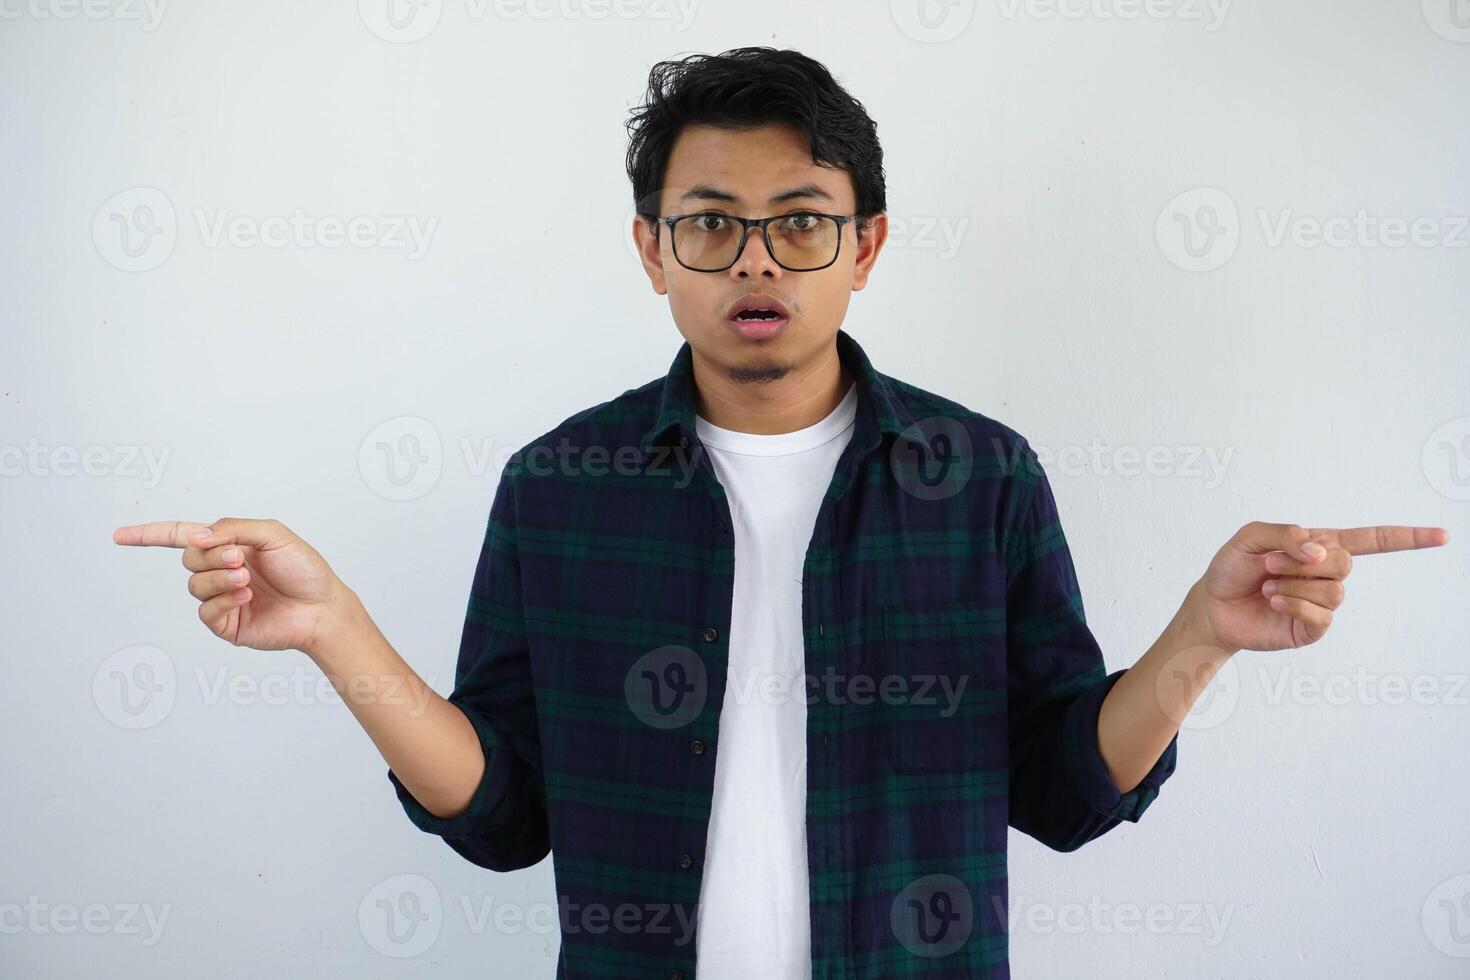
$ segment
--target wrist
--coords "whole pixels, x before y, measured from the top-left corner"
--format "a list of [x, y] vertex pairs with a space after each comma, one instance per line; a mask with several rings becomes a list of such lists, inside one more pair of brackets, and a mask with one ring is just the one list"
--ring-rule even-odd
[[343, 656], [352, 650], [362, 648], [365, 640], [375, 626], [357, 594], [344, 584], [339, 583], [337, 592], [328, 603], [327, 608], [313, 630], [311, 637], [299, 649], [320, 666], [329, 661], [340, 663]]
[[1228, 658], [1239, 652], [1240, 648], [1225, 643], [1214, 633], [1207, 607], [1208, 599], [1203, 577], [1191, 586], [1175, 617], [1175, 628], [1180, 639], [1180, 644], [1185, 647], [1212, 647]]

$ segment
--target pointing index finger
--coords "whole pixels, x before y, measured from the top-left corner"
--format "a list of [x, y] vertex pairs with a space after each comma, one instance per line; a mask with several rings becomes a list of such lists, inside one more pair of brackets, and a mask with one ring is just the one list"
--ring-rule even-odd
[[1341, 547], [1353, 555], [1374, 554], [1442, 546], [1449, 540], [1446, 528], [1396, 525], [1378, 525], [1343, 529], [1327, 528], [1313, 528], [1308, 530], [1313, 539], [1330, 546]]
[[120, 545], [139, 546], [160, 546], [178, 548], [186, 548], [191, 542], [190, 535], [195, 529], [210, 526], [200, 522], [176, 521], [160, 521], [118, 527], [114, 532], [113, 537], [114, 542]]

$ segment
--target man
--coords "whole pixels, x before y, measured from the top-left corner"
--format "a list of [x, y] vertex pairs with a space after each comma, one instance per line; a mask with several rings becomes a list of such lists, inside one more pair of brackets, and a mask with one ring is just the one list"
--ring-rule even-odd
[[1007, 976], [1007, 826], [1065, 852], [1141, 816], [1175, 767], [1179, 724], [1210, 677], [1237, 651], [1289, 649], [1319, 640], [1329, 626], [1354, 555], [1445, 544], [1444, 529], [1394, 526], [1333, 530], [1251, 521], [1222, 546], [1153, 644], [1132, 668], [1108, 674], [1089, 628], [1050, 486], [1028, 441], [1004, 424], [876, 370], [842, 324], [851, 292], [864, 288], [887, 236], [882, 159], [874, 123], [821, 65], [795, 52], [750, 48], [660, 64], [632, 121], [628, 165], [638, 212], [632, 228], [644, 269], [684, 339], [667, 375], [576, 414], [520, 449], [501, 473], [471, 591], [453, 691], [447, 701], [426, 688], [319, 554], [279, 522], [224, 518], [207, 527], [177, 521], [118, 528], [118, 543], [181, 546], [202, 621], [235, 645], [305, 651], [341, 689], [359, 685], [347, 705], [379, 747], [407, 816], [479, 866], [509, 872], [552, 855], [562, 928], [558, 977], [838, 978]]

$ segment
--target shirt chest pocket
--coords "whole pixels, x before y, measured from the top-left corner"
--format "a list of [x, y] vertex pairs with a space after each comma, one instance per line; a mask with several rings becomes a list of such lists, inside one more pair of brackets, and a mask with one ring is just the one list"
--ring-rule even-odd
[[884, 725], [881, 741], [891, 769], [904, 774], [957, 772], [1005, 765], [1005, 738], [1004, 611], [977, 599], [893, 604], [882, 609], [883, 662], [888, 676], [878, 678], [877, 695], [882, 701]]

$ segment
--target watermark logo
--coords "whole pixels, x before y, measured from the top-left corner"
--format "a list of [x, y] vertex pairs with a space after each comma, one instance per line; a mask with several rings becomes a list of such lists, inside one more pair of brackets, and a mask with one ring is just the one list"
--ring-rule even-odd
[[964, 243], [971, 220], [966, 216], [953, 217], [946, 215], [900, 215], [888, 211], [888, 234], [884, 245], [886, 251], [905, 250], [933, 253], [940, 262], [950, 261], [958, 255]]
[[1362, 207], [1351, 215], [1337, 214], [1324, 217], [1299, 213], [1287, 207], [1274, 216], [1266, 209], [1259, 208], [1257, 214], [1265, 242], [1269, 248], [1280, 248], [1289, 243], [1298, 248], [1313, 248], [1323, 245], [1332, 248], [1396, 249], [1411, 245], [1418, 248], [1470, 248], [1469, 217], [1455, 215], [1441, 216], [1419, 215], [1411, 217], [1372, 214]]
[[996, 0], [1002, 16], [1008, 20], [1020, 19], [1077, 21], [1087, 19], [1101, 21], [1172, 21], [1202, 23], [1205, 31], [1212, 33], [1222, 28], [1230, 7], [1230, 0]]
[[1213, 271], [1222, 267], [1233, 257], [1239, 245], [1241, 230], [1237, 207], [1230, 195], [1215, 187], [1199, 187], [1181, 193], [1166, 204], [1157, 217], [1155, 230], [1157, 243], [1161, 251], [1170, 262], [1182, 269], [1193, 272]]
[[102, 204], [95, 213], [92, 228], [93, 242], [103, 259], [117, 269], [127, 272], [145, 272], [162, 265], [172, 254], [178, 235], [178, 220], [173, 204], [164, 191], [151, 187], [135, 187], [118, 192]]
[[679, 645], [666, 645], [645, 653], [633, 663], [625, 674], [624, 689], [625, 699], [636, 717], [651, 727], [659, 729], [673, 729], [688, 725], [702, 710], [708, 696], [708, 680], [703, 662], [691, 648]]
[[443, 0], [358, 0], [359, 16], [369, 31], [380, 39], [392, 43], [411, 43], [421, 40], [434, 30], [441, 18], [443, 10]]
[[[362, 213], [350, 215], [312, 214], [297, 206], [288, 213], [259, 215], [238, 213], [226, 208], [193, 207], [190, 213], [202, 248], [341, 249], [399, 251], [415, 262], [426, 254], [439, 221], [436, 216], [384, 213]], [[92, 240], [103, 260], [124, 272], [145, 272], [160, 267], [172, 255], [181, 233], [179, 216], [169, 196], [157, 188], [139, 186], [116, 193], [98, 208], [92, 222]]]
[[1470, 500], [1470, 416], [1462, 416], [1446, 422], [1434, 430], [1424, 443], [1421, 454], [1422, 470], [1432, 488], [1449, 499], [1461, 501]]
[[956, 38], [967, 29], [975, 14], [975, 0], [890, 0], [890, 15], [897, 27], [907, 36], [922, 43], [942, 43]]
[[428, 494], [437, 484], [446, 466], [462, 467], [464, 473], [475, 480], [513, 465], [528, 478], [583, 479], [669, 477], [681, 488], [688, 485], [696, 475], [704, 447], [661, 445], [646, 454], [638, 445], [598, 443], [581, 445], [564, 436], [527, 446], [503, 445], [495, 438], [460, 435], [446, 442], [431, 419], [405, 414], [381, 422], [363, 438], [358, 448], [358, 472], [371, 491], [389, 500], [412, 500]]
[[[463, 14], [468, 21], [477, 24], [491, 18], [501, 22], [524, 21], [603, 21], [611, 18], [625, 21], [638, 20], [669, 23], [673, 31], [682, 32], [691, 26], [698, 7], [698, 0], [465, 0]], [[396, 44], [412, 43], [424, 39], [438, 27], [443, 15], [443, 0], [358, 0], [359, 16], [369, 31], [381, 40]]]
[[173, 447], [167, 444], [160, 447], [146, 445], [86, 446], [64, 445], [48, 446], [31, 437], [24, 446], [0, 444], [0, 477], [71, 477], [79, 474], [94, 478], [142, 478], [142, 489], [154, 489], [160, 484]]
[[405, 873], [390, 877], [373, 886], [361, 899], [358, 910], [358, 921], [360, 932], [371, 948], [386, 957], [407, 958], [420, 955], [430, 949], [439, 938], [444, 918], [441, 896], [434, 883], [422, 875]]
[[1158, 675], [1155, 694], [1159, 704], [1171, 721], [1185, 729], [1206, 730], [1223, 724], [1233, 715], [1240, 700], [1242, 685], [1239, 669], [1233, 657], [1226, 657], [1223, 651], [1211, 645], [1190, 646], [1175, 654]]
[[79, 17], [91, 21], [138, 22], [145, 34], [155, 31], [161, 23], [168, 0], [10, 0], [0, 3], [0, 21], [24, 19], [70, 21]]
[[[1260, 228], [1261, 242], [1268, 249], [1328, 247], [1334, 249], [1470, 249], [1470, 215], [1377, 215], [1362, 207], [1350, 212], [1321, 215], [1302, 213], [1291, 207], [1273, 209], [1258, 207], [1253, 210]], [[1188, 191], [1172, 199], [1158, 214], [1155, 239], [1168, 261], [1188, 272], [1217, 271], [1232, 258], [1240, 244], [1243, 229], [1238, 208], [1232, 198], [1219, 188], [1203, 187]]]
[[974, 925], [973, 901], [969, 889], [961, 879], [949, 874], [931, 874], [913, 881], [895, 896], [890, 909], [890, 923], [894, 934], [905, 948], [916, 955], [926, 957], [940, 957], [955, 952], [967, 941]]
[[915, 421], [897, 436], [890, 450], [890, 467], [900, 487], [917, 498], [928, 501], [946, 499], [960, 492], [969, 481], [974, 467], [974, 452], [969, 432], [961, 419], [945, 416], [935, 416]]
[[443, 467], [442, 441], [436, 427], [429, 420], [416, 416], [399, 416], [384, 421], [367, 434], [359, 446], [358, 459], [359, 471], [366, 485], [375, 493], [388, 500], [401, 501], [416, 499], [428, 493], [438, 483]]
[[[1019, 896], [1011, 910], [1008, 931], [1015, 934], [1022, 926], [1023, 916], [1025, 931], [1033, 934], [1106, 935], [1122, 934], [1127, 935], [1149, 934], [1201, 937], [1206, 948], [1217, 948], [1225, 939], [1225, 934], [1236, 909], [1233, 903], [1222, 906], [1212, 903], [1172, 903], [1155, 902], [1144, 905], [1131, 902], [1106, 902], [1094, 895], [1088, 903], [1070, 902], [1059, 904], [1028, 902], [1025, 896]], [[1002, 899], [993, 897], [998, 916], [1002, 911]]]
[[[119, 726], [133, 731], [153, 727], [166, 720], [185, 691], [195, 691], [198, 703], [211, 708], [226, 706], [237, 708], [307, 706], [330, 704], [407, 704], [409, 717], [423, 717], [432, 695], [422, 686], [409, 684], [403, 674], [352, 674], [327, 676], [314, 667], [292, 664], [289, 668], [259, 675], [241, 672], [226, 663], [209, 670], [198, 664], [181, 676], [168, 652], [150, 645], [134, 645], [116, 651], [99, 665], [93, 676], [93, 701], [102, 716]], [[439, 682], [436, 674], [422, 678], [430, 690]]]
[[1419, 707], [1443, 706], [1470, 707], [1470, 674], [1421, 674], [1381, 673], [1358, 664], [1351, 672], [1335, 671], [1322, 676], [1298, 672], [1288, 665], [1277, 666], [1273, 669], [1261, 664], [1256, 670], [1268, 705], [1275, 706], [1286, 704], [1303, 707], [1383, 706], [1412, 705]]
[[158, 945], [173, 908], [172, 902], [157, 907], [150, 903], [120, 902], [113, 903], [93, 902], [81, 906], [72, 902], [46, 902], [32, 893], [25, 902], [0, 902], [0, 935], [15, 935], [19, 934], [72, 936], [81, 931], [93, 936], [115, 936], [138, 937], [141, 947], [150, 948]]
[[361, 250], [404, 251], [409, 261], [417, 261], [426, 253], [438, 222], [438, 217], [422, 218], [416, 215], [388, 214], [375, 215], [359, 214], [346, 218], [336, 215], [314, 215], [297, 206], [289, 214], [255, 215], [234, 213], [225, 208], [210, 209], [194, 208], [193, 215], [202, 243], [212, 249], [227, 245], [241, 250], [262, 246], [275, 249], [337, 249], [345, 246]]
[[1439, 36], [1456, 43], [1470, 43], [1470, 0], [1422, 0], [1421, 8], [1426, 24]]
[[[1038, 464], [1044, 472], [1056, 475], [1134, 478], [1145, 474], [1150, 477], [1200, 479], [1207, 490], [1221, 486], [1236, 448], [1194, 444], [1135, 446], [1126, 444], [1114, 447], [1094, 437], [1088, 445], [1064, 445], [1054, 450], [1048, 445], [1033, 445]], [[1006, 456], [998, 440], [995, 444], [997, 456]]]
[[173, 709], [178, 693], [178, 680], [173, 662], [166, 652], [154, 646], [142, 644], [123, 648], [108, 656], [94, 672], [92, 688], [94, 704], [106, 719], [121, 728], [135, 730], [149, 728], [163, 721]]
[[1426, 936], [1436, 949], [1448, 956], [1461, 959], [1470, 959], [1470, 874], [1460, 874], [1442, 881], [1428, 895], [1421, 909], [1421, 922]]

